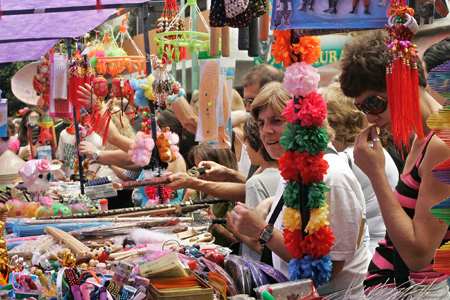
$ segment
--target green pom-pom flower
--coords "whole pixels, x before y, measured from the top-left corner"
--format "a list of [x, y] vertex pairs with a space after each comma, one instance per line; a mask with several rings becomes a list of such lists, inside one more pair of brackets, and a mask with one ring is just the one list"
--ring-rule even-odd
[[284, 202], [286, 206], [296, 210], [300, 210], [301, 208], [301, 201], [300, 196], [301, 198], [300, 191], [300, 185], [298, 182], [294, 181], [288, 181], [286, 185], [283, 195]]
[[287, 123], [285, 126], [286, 131], [283, 131], [283, 135], [280, 139], [280, 143], [282, 147], [283, 147], [285, 151], [297, 150], [298, 146], [296, 143], [296, 139], [297, 131], [300, 127], [299, 125], [295, 125], [291, 123]]
[[328, 136], [324, 127], [308, 126], [303, 126], [305, 127], [300, 127], [296, 130], [295, 143], [299, 145], [297, 151], [302, 152], [307, 152], [313, 156], [320, 152], [325, 151], [328, 143]]
[[326, 185], [324, 181], [320, 181], [309, 186], [308, 199], [308, 207], [311, 209], [316, 209], [321, 207], [324, 206], [325, 202], [325, 197], [326, 199], [325, 192], [331, 191], [330, 190], [330, 188]]

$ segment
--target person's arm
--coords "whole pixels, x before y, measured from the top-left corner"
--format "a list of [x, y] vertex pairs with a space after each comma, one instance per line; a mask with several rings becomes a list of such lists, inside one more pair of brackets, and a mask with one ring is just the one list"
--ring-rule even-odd
[[244, 174], [232, 169], [226, 167], [212, 161], [203, 161], [199, 163], [199, 168], [205, 167], [209, 169], [205, 171], [205, 172], [201, 177], [201, 179], [216, 181], [229, 182], [241, 183], [245, 183], [247, 179], [247, 175]]
[[380, 142], [374, 142], [373, 148], [367, 145], [368, 138], [378, 138], [375, 126], [364, 131], [357, 137], [355, 145], [355, 162], [370, 179], [379, 203], [384, 222], [390, 237], [403, 260], [410, 270], [419, 271], [428, 266], [433, 259], [436, 250], [440, 245], [449, 227], [430, 214], [430, 208], [450, 195], [450, 186], [434, 178], [430, 170], [435, 166], [450, 157], [450, 150], [437, 136], [429, 143], [426, 154], [419, 168], [419, 174], [422, 178], [416, 205], [414, 219], [410, 218], [403, 209], [391, 189], [384, 170], [384, 156]]
[[[242, 203], [238, 203], [235, 207], [229, 214], [227, 217], [227, 225], [229, 218], [231, 218], [231, 222], [239, 233], [248, 237], [255, 242], [259, 242], [259, 238], [262, 231], [268, 223], [259, 215], [256, 210]], [[293, 258], [286, 248], [284, 242], [284, 237], [282, 231], [274, 228], [272, 236], [266, 244], [267, 247], [278, 256], [285, 261], [288, 262]], [[341, 272], [345, 262], [337, 261], [333, 261], [333, 266], [331, 272], [331, 276], [330, 281], [336, 277]], [[253, 248], [250, 243], [248, 246]], [[281, 213], [279, 217], [282, 217]]]
[[178, 101], [171, 103], [171, 106], [173, 110], [179, 119], [182, 125], [189, 131], [195, 134], [196, 134], [197, 127], [198, 123], [198, 117], [192, 109], [192, 108], [188, 102], [184, 97], [178, 97]]
[[124, 181], [129, 181], [130, 179], [124, 175], [125, 169], [118, 167], [114, 165], [110, 165], [110, 167], [118, 178]]
[[185, 173], [181, 173], [173, 174], [169, 173], [164, 175], [169, 177], [169, 183], [163, 184], [161, 185], [172, 190], [188, 188], [203, 192], [214, 197], [221, 198], [227, 200], [238, 202], [245, 202], [245, 184], [241, 183], [221, 182], [206, 181], [192, 177]]
[[231, 114], [231, 124], [232, 128], [236, 127], [245, 122], [247, 118], [247, 113], [243, 110], [239, 110], [235, 111], [232, 111]]

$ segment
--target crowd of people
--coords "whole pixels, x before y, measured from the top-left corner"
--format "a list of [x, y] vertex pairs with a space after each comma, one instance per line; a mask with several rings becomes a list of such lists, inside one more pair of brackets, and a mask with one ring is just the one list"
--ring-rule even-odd
[[[426, 74], [450, 58], [450, 40], [446, 39], [430, 47], [424, 55], [425, 68], [419, 63], [420, 109], [425, 141], [411, 135], [411, 149], [400, 154], [393, 144], [390, 111], [387, 98], [386, 67], [390, 61], [383, 31], [373, 31], [354, 39], [345, 46], [340, 63], [341, 72], [331, 83], [319, 89], [327, 103], [327, 118], [325, 126], [329, 139], [324, 159], [328, 162], [329, 168], [324, 179], [330, 190], [325, 197], [330, 210], [329, 221], [335, 240], [329, 255], [333, 263], [330, 281], [317, 289], [321, 296], [345, 294], [348, 299], [360, 299], [367, 291], [380, 286], [386, 289], [414, 287], [417, 291], [426, 294], [426, 299], [450, 299], [446, 275], [433, 271], [434, 251], [450, 239], [449, 227], [431, 215], [430, 208], [450, 195], [450, 186], [435, 179], [430, 171], [434, 166], [450, 157], [450, 150], [425, 123], [428, 117], [441, 108], [445, 99], [431, 90], [426, 81]], [[162, 186], [178, 193], [173, 201], [186, 201], [211, 197], [226, 199], [229, 203], [215, 204], [210, 211], [215, 217], [227, 219], [226, 224], [211, 226], [217, 244], [229, 247], [245, 257], [269, 263], [289, 277], [288, 264], [292, 257], [285, 247], [282, 218], [284, 207], [283, 193], [285, 184], [278, 169], [278, 160], [285, 152], [280, 142], [287, 120], [281, 115], [291, 97], [283, 87], [283, 71], [268, 65], [253, 66], [242, 79], [243, 99], [234, 89], [232, 99], [232, 129], [230, 147], [219, 149], [195, 141], [198, 119], [198, 96], [194, 95], [190, 102], [183, 95], [172, 101], [170, 108], [156, 113], [156, 124], [161, 132], [169, 131], [179, 135], [180, 158], [168, 165], [168, 173], [162, 175], [170, 181]], [[127, 153], [135, 138], [134, 121], [140, 118], [128, 113], [129, 122], [124, 122], [118, 114], [113, 114], [106, 135], [102, 131], [84, 137], [77, 149], [72, 122], [67, 118], [54, 124], [58, 142], [55, 163], [60, 164], [69, 179], [74, 172], [76, 150], [90, 161], [88, 179], [109, 176], [116, 182], [141, 178], [142, 167], [134, 164]], [[30, 108], [16, 128], [12, 123], [7, 138], [2, 138], [3, 143], [20, 158], [26, 160], [31, 158], [29, 130], [41, 114]], [[117, 197], [112, 207], [134, 206], [132, 198], [145, 197], [145, 190]], [[269, 223], [274, 225], [270, 238], [261, 245], [260, 236]], [[207, 169], [203, 175], [194, 178], [187, 171], [193, 166]], [[89, 92], [84, 90], [81, 97], [90, 98]], [[102, 135], [107, 141], [106, 149], [102, 145]]]

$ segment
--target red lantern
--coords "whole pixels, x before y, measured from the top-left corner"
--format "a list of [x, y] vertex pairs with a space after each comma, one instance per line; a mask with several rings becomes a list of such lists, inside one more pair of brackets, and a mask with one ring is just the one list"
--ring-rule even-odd
[[111, 96], [120, 99], [125, 98], [129, 92], [130, 87], [126, 79], [125, 79], [121, 76], [117, 76], [117, 77], [113, 79], [112, 83], [111, 92]]
[[101, 75], [100, 75], [93, 80], [93, 89], [94, 93], [100, 101], [103, 101], [107, 95], [108, 93], [108, 84], [106, 79]]

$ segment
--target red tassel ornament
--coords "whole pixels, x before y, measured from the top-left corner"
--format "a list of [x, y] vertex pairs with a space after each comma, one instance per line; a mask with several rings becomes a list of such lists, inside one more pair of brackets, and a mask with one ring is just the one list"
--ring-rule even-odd
[[418, 27], [417, 23], [413, 17], [415, 11], [408, 7], [401, 1], [394, 2], [389, 10], [390, 15], [387, 28], [389, 36], [388, 47], [392, 60], [391, 64], [387, 66], [386, 73], [387, 90], [391, 117], [394, 142], [398, 147], [405, 146], [408, 151], [410, 148], [410, 135], [415, 132], [419, 138], [423, 138], [422, 122], [420, 112], [419, 91], [417, 65], [416, 58], [418, 57], [416, 47], [411, 41], [412, 37], [418, 31]]

